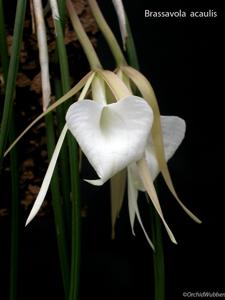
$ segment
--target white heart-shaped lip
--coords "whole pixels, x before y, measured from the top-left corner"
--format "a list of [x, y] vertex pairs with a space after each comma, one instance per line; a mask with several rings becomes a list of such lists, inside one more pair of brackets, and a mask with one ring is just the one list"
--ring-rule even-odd
[[82, 150], [98, 175], [100, 179], [96, 180], [90, 180], [89, 182], [96, 185], [101, 185], [118, 172], [126, 167], [131, 163], [139, 160], [143, 156], [153, 121], [153, 114], [152, 110], [145, 100], [136, 96], [128, 96], [113, 104], [106, 105], [90, 100], [85, 100], [77, 102], [70, 106], [66, 115], [66, 121], [69, 129], [76, 139]]

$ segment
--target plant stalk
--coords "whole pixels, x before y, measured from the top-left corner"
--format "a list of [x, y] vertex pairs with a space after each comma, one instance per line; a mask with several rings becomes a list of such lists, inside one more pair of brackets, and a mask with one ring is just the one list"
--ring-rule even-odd
[[153, 254], [154, 279], [154, 299], [157, 300], [165, 300], [165, 273], [164, 254], [162, 232], [162, 231], [160, 219], [157, 213], [152, 205], [151, 204], [150, 211], [151, 224], [152, 232], [152, 240], [156, 250]]
[[122, 65], [127, 65], [126, 60], [116, 39], [112, 31], [106, 21], [96, 1], [94, 0], [88, 0], [88, 2], [94, 17], [98, 25], [108, 44], [113, 54], [113, 55], [118, 67]]
[[[81, 236], [80, 227], [80, 204], [79, 181], [79, 172], [78, 153], [78, 149], [77, 144], [73, 136], [68, 132], [67, 138], [67, 142], [69, 153], [70, 180], [69, 185], [71, 189], [71, 197], [63, 200], [67, 201], [66, 206], [68, 213], [68, 209], [71, 199], [71, 209], [72, 211], [69, 219], [69, 223], [71, 230], [71, 255], [70, 278], [70, 282], [69, 287], [68, 296], [70, 300], [78, 300], [79, 291], [80, 271], [80, 234]], [[54, 19], [56, 32], [57, 50], [59, 58], [60, 69], [62, 84], [62, 91], [64, 95], [70, 89], [70, 79], [68, 61], [66, 50], [64, 43], [63, 28], [63, 24], [60, 22], [61, 16], [65, 11], [61, 11], [62, 7], [61, 5], [59, 8], [59, 13], [60, 19]], [[98, 66], [98, 59], [95, 58], [95, 52], [91, 52], [90, 56], [96, 63]], [[61, 112], [65, 118], [66, 106], [64, 106]], [[75, 16], [75, 20], [79, 23], [79, 19]], [[85, 36], [84, 35], [81, 29], [81, 36]], [[88, 49], [91, 46], [87, 46]], [[52, 0], [53, 5], [54, 0]], [[67, 174], [63, 174], [64, 176]]]
[[[56, 79], [54, 80], [55, 84], [55, 95], [57, 99], [71, 89], [70, 83], [70, 79], [68, 62], [66, 50], [64, 43], [63, 26], [62, 22], [63, 18], [62, 15], [66, 12], [63, 10], [65, 7], [65, 1], [60, 1], [61, 6], [60, 4], [59, 8], [56, 0], [50, 0], [50, 4], [54, 21], [56, 37], [56, 43], [57, 47], [56, 51], [56, 55], [59, 60], [60, 74], [60, 80]], [[68, 183], [69, 173], [70, 175], [69, 166], [69, 154], [68, 150], [69, 146], [69, 137], [67, 134], [66, 140], [67, 142], [62, 146], [59, 158], [60, 160], [60, 169], [62, 184], [63, 199], [63, 203], [66, 220], [67, 230], [70, 236], [71, 218], [71, 212], [70, 189], [70, 183]], [[65, 116], [68, 103], [63, 103], [57, 111], [57, 115], [59, 131], [63, 129], [65, 122]]]
[[[11, 241], [10, 264], [10, 300], [17, 300], [17, 293], [18, 269], [19, 245], [19, 229], [20, 225], [19, 218], [19, 183], [18, 164], [17, 149], [16, 147], [11, 151], [10, 156], [11, 182]], [[9, 137], [9, 141], [12, 142], [15, 138], [16, 135], [15, 132], [14, 116], [13, 115]]]
[[78, 149], [77, 144], [74, 138], [71, 133], [69, 133], [70, 137], [69, 141], [71, 144], [69, 148], [70, 156], [71, 170], [70, 174], [71, 182], [72, 208], [72, 233], [71, 256], [70, 289], [69, 300], [77, 300], [79, 297], [80, 270], [80, 236], [81, 232], [80, 219], [80, 201], [79, 178], [79, 174], [78, 153]]
[[67, 8], [68, 13], [72, 23], [74, 29], [85, 53], [89, 62], [91, 69], [93, 70], [101, 68], [101, 64], [96, 53], [94, 48], [89, 39], [81, 23], [73, 6], [73, 4], [71, 0], [67, 0], [66, 2]]

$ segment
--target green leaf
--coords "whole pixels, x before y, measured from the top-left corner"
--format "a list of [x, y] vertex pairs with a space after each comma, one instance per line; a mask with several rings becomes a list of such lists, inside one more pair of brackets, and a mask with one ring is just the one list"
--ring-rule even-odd
[[12, 53], [10, 59], [6, 87], [4, 106], [3, 110], [3, 114], [1, 123], [0, 138], [0, 159], [2, 158], [6, 145], [9, 133], [10, 124], [12, 116], [13, 103], [15, 91], [16, 84], [16, 80], [19, 64], [19, 56], [22, 40], [23, 30], [24, 26], [23, 25], [25, 16], [27, 0], [18, 0], [17, 3], [15, 22], [13, 34]]

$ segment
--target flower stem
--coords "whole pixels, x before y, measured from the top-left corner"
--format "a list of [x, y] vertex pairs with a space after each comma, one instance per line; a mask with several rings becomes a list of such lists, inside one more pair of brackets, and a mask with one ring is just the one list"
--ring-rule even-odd
[[[63, 25], [60, 20], [63, 19], [61, 15], [66, 12], [61, 12], [60, 8], [62, 7], [62, 4], [59, 8], [59, 17], [53, 15], [55, 27], [56, 36], [57, 50], [59, 59], [60, 73], [61, 73], [62, 89], [63, 93], [66, 93], [69, 89], [70, 91], [71, 85], [69, 71], [68, 60], [66, 50], [64, 43]], [[51, 0], [50, 3], [53, 11], [53, 7], [54, 7], [58, 8], [57, 5], [57, 1], [55, 0]], [[60, 1], [61, 3], [64, 1]]]
[[58, 0], [58, 1], [56, 0], [58, 4], [58, 9], [60, 13], [60, 21], [59, 21], [61, 24], [62, 29], [64, 29], [65, 25], [66, 17], [67, 19], [66, 6], [66, 0]]
[[[64, 43], [63, 26], [62, 22], [65, 18], [65, 1], [60, 1], [59, 8], [56, 0], [50, 0], [50, 4], [54, 21], [56, 36], [56, 41], [57, 49], [56, 53], [57, 59], [57, 65], [59, 61], [60, 73], [60, 80], [56, 79], [54, 80], [55, 84], [55, 93], [57, 100], [71, 88], [68, 62], [66, 50]], [[66, 140], [61, 149], [60, 156], [60, 167], [62, 184], [63, 202], [66, 220], [68, 234], [70, 237], [71, 217], [70, 188], [70, 184], [68, 184], [69, 172], [69, 156], [68, 149], [70, 144], [69, 141], [69, 135], [67, 135]], [[57, 112], [58, 125], [60, 132], [63, 128], [65, 123], [65, 115], [68, 104], [64, 102], [59, 108]]]
[[[79, 179], [79, 172], [78, 153], [77, 144], [75, 140], [72, 135], [68, 132], [67, 138], [67, 142], [69, 153], [69, 159], [70, 173], [66, 169], [65, 172], [70, 174], [71, 201], [72, 205], [71, 207], [72, 213], [70, 214], [68, 222], [70, 226], [71, 230], [71, 257], [70, 278], [68, 296], [66, 299], [74, 300], [78, 299], [79, 286], [80, 270], [80, 206]], [[70, 89], [70, 79], [68, 61], [66, 50], [64, 43], [63, 29], [60, 21], [61, 15], [65, 11], [61, 11], [62, 5], [59, 8], [60, 19], [54, 18], [56, 32], [57, 50], [59, 58], [60, 69], [62, 84], [62, 91], [64, 95]], [[89, 54], [89, 59], [92, 63], [93, 68], [100, 67], [100, 64], [93, 48], [88, 38], [86, 44], [86, 50]], [[84, 30], [80, 24], [81, 30], [77, 29], [81, 34], [81, 38], [87, 34], [81, 31]], [[75, 11], [75, 21], [79, 29], [79, 20]], [[67, 213], [70, 202], [68, 197], [68, 199], [63, 199], [67, 202], [66, 205]], [[61, 113], [65, 116], [66, 107], [67, 106], [63, 106]], [[73, 8], [72, 3], [69, 3], [69, 6], [72, 6], [71, 13]], [[65, 173], [61, 175], [68, 178]], [[52, 0], [52, 4], [57, 3]], [[91, 47], [91, 51], [87, 50]]]
[[152, 232], [152, 240], [156, 250], [153, 254], [154, 276], [154, 294], [155, 300], [164, 300], [165, 298], [165, 273], [164, 256], [163, 243], [161, 227], [161, 223], [158, 215], [153, 206], [151, 206], [150, 209], [150, 213]]
[[66, 2], [67, 8], [68, 13], [72, 23], [74, 29], [86, 55], [90, 65], [91, 69], [95, 70], [96, 69], [102, 68], [100, 62], [93, 46], [90, 41], [78, 17], [71, 0], [67, 0]]
[[136, 69], [140, 69], [139, 63], [138, 60], [137, 51], [136, 53], [135, 45], [131, 29], [128, 19], [126, 15], [126, 24], [128, 35], [126, 41], [126, 51], [128, 56], [128, 60], [131, 66]]
[[[19, 179], [18, 168], [17, 149], [15, 148], [11, 151], [10, 156], [11, 182], [11, 237], [11, 241], [10, 264], [10, 300], [17, 300], [17, 290], [18, 268], [18, 252], [19, 246], [18, 248], [19, 238], [19, 200]], [[15, 129], [14, 118], [12, 121], [9, 137], [10, 142], [14, 140], [15, 136]]]
[[112, 31], [108, 25], [96, 1], [94, 0], [88, 0], [89, 5], [92, 11], [94, 17], [98, 25], [108, 44], [111, 50], [117, 64], [117, 66], [126, 65], [127, 65], [126, 60], [120, 47]]
[[70, 155], [71, 170], [70, 174], [71, 182], [72, 208], [72, 234], [71, 255], [70, 290], [69, 296], [69, 300], [77, 300], [79, 295], [80, 261], [80, 203], [79, 178], [78, 152], [77, 144], [71, 133], [69, 133], [70, 137], [69, 141], [70, 143], [69, 151]]

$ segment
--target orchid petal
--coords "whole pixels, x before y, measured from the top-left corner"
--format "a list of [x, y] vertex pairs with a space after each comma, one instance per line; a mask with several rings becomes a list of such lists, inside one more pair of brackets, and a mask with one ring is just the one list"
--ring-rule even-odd
[[158, 198], [153, 182], [153, 181], [150, 170], [149, 169], [146, 160], [142, 158], [138, 163], [137, 161], [138, 169], [138, 170], [146, 190], [157, 212], [161, 219], [170, 238], [173, 243], [177, 244], [176, 240], [172, 232], [169, 227], [164, 218], [160, 204]]
[[61, 133], [58, 141], [53, 154], [49, 165], [43, 181], [38, 195], [33, 206], [31, 211], [28, 217], [26, 222], [26, 226], [29, 224], [36, 215], [38, 212], [44, 200], [49, 187], [50, 183], [55, 167], [61, 148], [66, 135], [68, 129], [66, 124]]
[[92, 82], [92, 97], [94, 101], [102, 103], [104, 105], [106, 105], [106, 95], [105, 97], [106, 92], [105, 88], [105, 84], [102, 78], [96, 75]]
[[[65, 124], [63, 129], [61, 133], [55, 148], [53, 154], [43, 181], [39, 192], [31, 211], [29, 215], [25, 225], [28, 225], [36, 215], [38, 212], [43, 202], [49, 187], [51, 180], [60, 151], [64, 140], [68, 129], [67, 124]], [[95, 75], [94, 76], [94, 72], [89, 78], [87, 78], [86, 82], [78, 99], [78, 102], [82, 100], [86, 95], [90, 86]], [[72, 93], [70, 92], [76, 88], [79, 88], [75, 86], [75, 87], [59, 100], [57, 101], [64, 101], [63, 98], [67, 97], [68, 93]]]
[[66, 101], [78, 92], [86, 85], [88, 85], [88, 82], [92, 81], [95, 76], [95, 72], [91, 71], [82, 78], [75, 86], [59, 99], [47, 108], [47, 110], [42, 113], [33, 121], [28, 125], [25, 129], [14, 141], [5, 152], [4, 154], [4, 158], [18, 142], [23, 136], [25, 134], [43, 117], [53, 110]]
[[165, 155], [167, 161], [172, 157], [183, 140], [185, 135], [186, 127], [185, 121], [183, 119], [176, 116], [161, 116], [161, 123], [163, 138], [164, 147]]
[[[163, 138], [164, 149], [166, 161], [167, 161], [172, 157], [184, 138], [186, 127], [184, 120], [178, 117], [172, 116], [161, 116], [161, 123]], [[159, 173], [159, 165], [156, 156], [153, 142], [152, 142], [151, 137], [146, 148], [145, 156], [149, 169], [151, 172], [153, 180], [156, 178]], [[181, 201], [173, 189], [175, 198], [184, 211], [197, 223], [201, 223], [201, 220], [194, 215]], [[144, 191], [145, 189], [143, 186], [142, 181], [138, 175], [137, 169], [133, 167], [133, 171], [135, 179], [136, 186], [139, 190]]]
[[121, 68], [125, 73], [133, 82], [138, 88], [143, 96], [152, 108], [154, 113], [154, 122], [152, 128], [152, 135], [155, 145], [157, 145], [156, 151], [157, 161], [158, 161], [160, 170], [165, 181], [170, 191], [173, 195], [179, 204], [188, 215], [196, 222], [200, 224], [201, 220], [194, 215], [181, 201], [178, 196], [175, 190], [170, 174], [166, 161], [163, 144], [161, 129], [160, 118], [159, 120], [160, 114], [159, 109], [156, 97], [153, 89], [149, 81], [138, 71], [131, 67], [125, 66]]
[[135, 235], [134, 230], [134, 226], [135, 216], [136, 216], [147, 240], [152, 249], [155, 250], [155, 248], [146, 231], [142, 222], [141, 217], [140, 215], [137, 200], [138, 202], [138, 190], [137, 190], [133, 181], [132, 174], [130, 171], [130, 166], [128, 166], [128, 207], [130, 220], [132, 232], [134, 236]]
[[[185, 121], [182, 119], [178, 117], [174, 116], [161, 116], [160, 118], [162, 130], [164, 148], [165, 158], [167, 162], [172, 156], [173, 156], [180, 145], [184, 137], [186, 128]], [[154, 181], [157, 176], [158, 176], [159, 172], [159, 167], [156, 156], [153, 142], [151, 138], [150, 139], [150, 140], [146, 147], [145, 156], [153, 178]]]
[[[182, 141], [184, 137], [186, 128], [185, 121], [179, 117], [173, 116], [161, 116], [160, 120], [161, 120], [162, 133], [163, 137], [164, 148], [166, 161], [168, 161], [174, 154], [178, 148]], [[159, 167], [155, 152], [154, 146], [151, 136], [146, 147], [145, 153], [145, 157], [153, 179], [153, 182], [160, 172]], [[144, 191], [144, 188], [137, 169], [136, 164], [131, 165], [131, 169], [136, 186], [139, 190]]]
[[121, 209], [123, 202], [125, 192], [126, 184], [126, 168], [115, 175], [111, 178], [110, 182], [111, 198], [110, 196], [111, 202], [111, 212], [112, 232], [112, 239], [116, 238], [115, 237], [115, 227], [116, 221], [119, 216], [119, 213]]
[[148, 136], [153, 122], [153, 113], [146, 101], [139, 97], [133, 96], [128, 96], [116, 103], [105, 105], [93, 101], [87, 100], [75, 103], [69, 107], [66, 117], [68, 127], [76, 139], [82, 150], [93, 167], [100, 179], [94, 180], [88, 180], [88, 182], [97, 185], [101, 185], [114, 175], [126, 167], [132, 162], [138, 160], [143, 156], [147, 141]]
[[131, 92], [126, 85], [115, 73], [111, 72], [112, 71], [98, 69], [97, 73], [98, 73], [108, 86], [113, 94], [114, 96], [117, 100], [122, 99], [128, 96], [131, 96], [132, 94]]
[[132, 178], [133, 173], [131, 171], [130, 166], [128, 166], [128, 203], [128, 207], [130, 222], [133, 235], [135, 235], [134, 230], [134, 225], [136, 210], [138, 195], [138, 190], [137, 190]]

